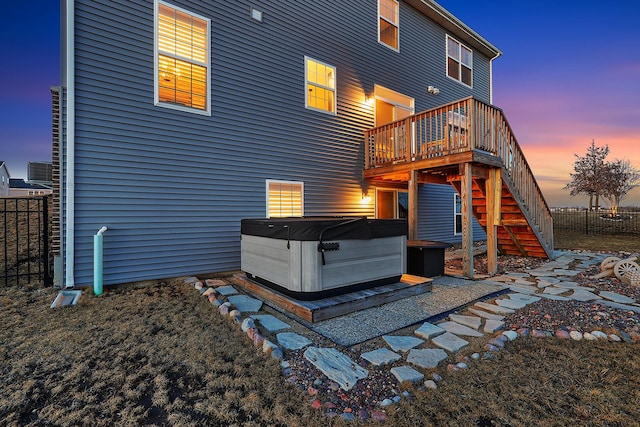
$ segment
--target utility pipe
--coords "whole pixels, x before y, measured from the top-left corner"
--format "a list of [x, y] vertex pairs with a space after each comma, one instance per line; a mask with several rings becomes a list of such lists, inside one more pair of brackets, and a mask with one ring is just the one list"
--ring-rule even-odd
[[103, 293], [103, 233], [109, 229], [104, 225], [94, 236], [94, 293], [97, 297]]

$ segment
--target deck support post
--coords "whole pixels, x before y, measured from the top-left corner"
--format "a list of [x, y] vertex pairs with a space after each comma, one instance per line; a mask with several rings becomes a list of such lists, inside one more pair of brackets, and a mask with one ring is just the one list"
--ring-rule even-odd
[[487, 241], [487, 268], [489, 276], [497, 274], [497, 254], [498, 250], [497, 243], [497, 227], [500, 222], [501, 198], [501, 170], [496, 168], [489, 169], [489, 175], [485, 182], [485, 191], [487, 219], [486, 229]]
[[473, 227], [472, 223], [473, 219], [472, 204], [472, 163], [463, 163], [461, 178], [461, 203], [462, 225], [462, 274], [470, 279], [474, 278], [473, 238]]
[[418, 240], [418, 170], [411, 170], [409, 174], [408, 189], [408, 240]]

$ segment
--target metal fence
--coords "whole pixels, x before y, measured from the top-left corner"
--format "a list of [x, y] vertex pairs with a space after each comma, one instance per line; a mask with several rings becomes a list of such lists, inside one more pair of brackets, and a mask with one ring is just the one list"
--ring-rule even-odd
[[50, 196], [40, 196], [38, 197], [12, 198], [0, 198], [0, 285], [10, 286], [14, 285], [37, 284], [48, 286], [52, 284], [50, 250]]
[[606, 210], [590, 211], [585, 209], [567, 208], [553, 208], [552, 213], [554, 224], [554, 231], [567, 231], [595, 235], [621, 235], [640, 236], [640, 210], [635, 210], [619, 211], [616, 213]]

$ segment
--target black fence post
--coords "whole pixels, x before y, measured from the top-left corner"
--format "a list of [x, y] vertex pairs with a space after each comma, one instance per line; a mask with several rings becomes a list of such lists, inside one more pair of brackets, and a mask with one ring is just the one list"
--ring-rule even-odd
[[50, 233], [49, 219], [48, 196], [44, 196], [42, 200], [43, 200], [43, 219], [42, 223], [43, 227], [43, 265], [44, 271], [43, 280], [45, 286], [52, 286], [52, 280], [50, 268], [50, 260], [49, 245]]
[[589, 210], [588, 208], [585, 212], [585, 235], [588, 235], [588, 218]]

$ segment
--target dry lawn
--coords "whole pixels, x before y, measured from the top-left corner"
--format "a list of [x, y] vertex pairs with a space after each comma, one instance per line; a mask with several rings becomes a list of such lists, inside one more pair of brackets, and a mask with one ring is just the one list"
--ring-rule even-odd
[[[220, 316], [192, 287], [178, 283], [161, 282], [144, 286], [111, 287], [99, 298], [86, 291], [77, 306], [53, 309], [49, 308], [58, 291], [40, 286], [0, 286], [0, 426], [145, 426], [290, 426], [369, 425], [377, 422], [345, 422], [338, 417], [330, 419], [310, 407], [311, 396], [296, 386], [285, 382], [278, 363], [254, 348], [238, 327]], [[550, 339], [521, 338], [509, 345], [492, 359], [473, 362], [470, 369], [451, 373], [439, 370], [444, 379], [435, 392], [410, 389], [412, 397], [387, 409], [387, 426], [640, 426], [640, 345], [605, 342], [590, 343]], [[556, 236], [556, 246], [590, 249], [639, 251], [633, 240], [605, 239], [583, 242], [579, 236]]]
[[[0, 426], [35, 425], [106, 425], [319, 426], [344, 424], [340, 419], [329, 419], [309, 406], [311, 398], [302, 390], [284, 381], [278, 363], [255, 349], [238, 327], [215, 313], [205, 299], [187, 285], [159, 283], [147, 286], [111, 288], [100, 298], [85, 292], [77, 306], [53, 309], [48, 308], [56, 294], [53, 289], [2, 288], [0, 300], [3, 326], [0, 337]], [[437, 391], [413, 391], [413, 398], [388, 410], [387, 425], [408, 426], [450, 425], [455, 426], [527, 426], [550, 425], [619, 426], [638, 425], [640, 418], [640, 369], [639, 344], [595, 343], [523, 338], [512, 343], [493, 359], [475, 362], [469, 370], [450, 373], [440, 370], [444, 378]]]

